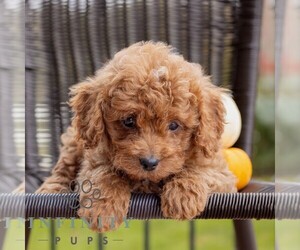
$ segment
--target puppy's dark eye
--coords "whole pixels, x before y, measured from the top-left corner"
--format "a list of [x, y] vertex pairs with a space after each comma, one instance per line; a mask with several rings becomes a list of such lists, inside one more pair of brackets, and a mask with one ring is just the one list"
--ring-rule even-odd
[[123, 120], [122, 121], [123, 125], [127, 128], [131, 128], [129, 129], [135, 128], [136, 124], [135, 118], [131, 116]]
[[170, 123], [168, 128], [170, 129], [168, 130], [175, 131], [177, 130], [179, 126], [177, 122], [172, 122]]

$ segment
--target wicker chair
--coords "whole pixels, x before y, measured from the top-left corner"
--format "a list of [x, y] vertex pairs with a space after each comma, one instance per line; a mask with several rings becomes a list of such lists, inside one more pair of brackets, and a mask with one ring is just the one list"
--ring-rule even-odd
[[[26, 4], [26, 174], [26, 190], [25, 205], [25, 217], [76, 217], [76, 210], [70, 208], [69, 204], [70, 200], [76, 204], [78, 194], [42, 195], [32, 194], [47, 176], [58, 157], [60, 140], [60, 136], [69, 124], [71, 115], [66, 104], [68, 97], [68, 87], [92, 74], [119, 50], [137, 41], [145, 40], [164, 41], [176, 47], [188, 60], [199, 63], [204, 67], [207, 73], [212, 75], [214, 83], [230, 88], [242, 114], [243, 126], [241, 135], [235, 146], [242, 148], [251, 156], [257, 76], [257, 69], [262, 11], [262, 0], [191, 0], [187, 1], [145, 0], [120, 1], [88, 0], [84, 1], [68, 0], [57, 1], [53, 0], [36, 1], [28, 0]], [[210, 197], [205, 212], [196, 218], [229, 218], [234, 220], [238, 249], [257, 249], [250, 219], [275, 219], [275, 184], [254, 181], [238, 194], [215, 194]], [[136, 194], [132, 196], [128, 217], [139, 219], [163, 218], [159, 206], [159, 199], [156, 195]], [[299, 211], [288, 204], [299, 204], [298, 186], [285, 185], [282, 190], [289, 193], [278, 194], [278, 217], [283, 218], [300, 217]], [[0, 204], [4, 205], [0, 213], [0, 217], [15, 217], [23, 213], [19, 195], [0, 194]], [[191, 221], [191, 248], [195, 247], [193, 241], [194, 228]], [[146, 241], [145, 248], [149, 248]], [[147, 235], [147, 222], [145, 229]]]

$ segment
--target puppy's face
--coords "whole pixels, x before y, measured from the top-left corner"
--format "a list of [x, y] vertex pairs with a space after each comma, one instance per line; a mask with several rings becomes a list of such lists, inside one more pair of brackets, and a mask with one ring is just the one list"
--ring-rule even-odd
[[73, 125], [77, 129], [78, 138], [83, 140], [88, 147], [97, 148], [106, 151], [114, 168], [122, 170], [131, 178], [136, 180], [147, 179], [157, 182], [184, 169], [186, 160], [197, 150], [205, 157], [212, 157], [219, 147], [219, 142], [223, 127], [223, 107], [221, 103], [218, 89], [214, 89], [207, 77], [203, 76], [199, 66], [186, 62], [183, 58], [172, 53], [168, 47], [163, 44], [145, 43], [147, 44], [136, 44], [118, 53], [110, 63], [100, 70], [94, 79], [86, 83], [79, 84], [73, 90], [73, 97], [70, 102], [75, 114]]
[[138, 82], [124, 81], [113, 91], [105, 108], [104, 120], [112, 148], [113, 152], [113, 165], [117, 168], [121, 169], [134, 179], [148, 179], [154, 181], [158, 181], [174, 173], [181, 171], [184, 165], [185, 160], [191, 149], [193, 132], [198, 123], [198, 114], [196, 110], [189, 102], [190, 94], [187, 85], [180, 86], [170, 82], [160, 82], [158, 78], [149, 79], [139, 84]]

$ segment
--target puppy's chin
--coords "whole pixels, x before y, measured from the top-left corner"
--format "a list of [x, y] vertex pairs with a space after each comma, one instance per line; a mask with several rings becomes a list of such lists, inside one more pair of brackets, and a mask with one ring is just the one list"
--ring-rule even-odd
[[151, 171], [147, 171], [143, 169], [141, 165], [133, 161], [129, 165], [125, 160], [123, 163], [117, 164], [117, 162], [116, 161], [114, 165], [116, 169], [121, 171], [127, 175], [129, 179], [135, 181], [148, 180], [154, 182], [159, 182], [164, 179], [167, 178], [172, 175], [179, 173], [182, 169], [182, 168], [184, 161], [180, 160], [172, 161], [168, 160], [166, 161], [161, 161], [155, 169]]
[[151, 172], [143, 170], [139, 171], [139, 173], [128, 172], [127, 170], [123, 170], [131, 180], [136, 181], [148, 180], [152, 182], [157, 183], [161, 181], [174, 174], [173, 172], [162, 172], [164, 173], [159, 172], [159, 169], [158, 169], [151, 171]]

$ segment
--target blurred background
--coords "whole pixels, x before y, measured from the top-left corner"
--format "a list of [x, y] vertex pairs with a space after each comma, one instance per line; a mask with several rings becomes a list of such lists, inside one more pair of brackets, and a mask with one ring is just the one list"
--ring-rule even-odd
[[[0, 193], [8, 193], [13, 191], [25, 178], [25, 88], [25, 71], [24, 62], [25, 58], [24, 29], [24, 7], [21, 1], [1, 1], [0, 2]], [[5, 235], [4, 221], [0, 220], [0, 248], [2, 247]], [[24, 233], [23, 229], [20, 233]]]
[[274, 86], [275, 58], [275, 1], [271, 0], [264, 0], [263, 17], [261, 33], [261, 37], [259, 67], [259, 72], [257, 96], [256, 104], [254, 137], [253, 148], [253, 158], [254, 176], [267, 180], [274, 180], [275, 174], [275, 84]]
[[[293, 181], [299, 183], [300, 181], [300, 135], [299, 131], [300, 123], [300, 28], [300, 0], [281, 1], [282, 6], [286, 11], [282, 13], [277, 13], [278, 18], [278, 22], [283, 21], [276, 31], [276, 47], [275, 52], [276, 62], [275, 66], [276, 70], [275, 78], [276, 92], [276, 154], [275, 158], [276, 176], [276, 183], [281, 182]], [[279, 249], [299, 249], [300, 243], [300, 238], [297, 236], [300, 232], [300, 220], [285, 220], [281, 221], [276, 221], [275, 225], [276, 231], [276, 239]]]
[[[263, 0], [263, 19], [261, 35], [261, 46], [259, 66], [259, 78], [256, 107], [253, 152], [254, 178], [268, 181], [283, 180], [287, 181], [291, 180], [299, 182], [300, 176], [299, 166], [300, 144], [300, 134], [298, 130], [300, 122], [300, 20], [300, 0], [277, 1], [278, 8], [276, 14], [277, 18], [275, 22], [275, 0]], [[0, 0], [0, 13], [0, 192], [11, 192], [24, 179], [25, 159], [25, 104], [24, 41], [24, 3], [20, 0]], [[234, 234], [231, 220], [199, 220], [195, 222], [196, 232], [196, 249], [234, 249]], [[152, 220], [148, 225], [151, 232], [150, 245], [152, 249], [187, 249], [189, 240], [189, 223], [157, 220]], [[145, 240], [143, 232], [145, 225], [142, 221], [132, 221], [129, 228], [122, 228], [115, 232], [104, 235], [108, 237], [109, 243], [103, 248], [108, 249], [142, 249]], [[71, 249], [96, 249], [98, 243], [102, 238], [86, 229], [79, 228], [71, 229], [66, 226], [56, 230], [55, 234], [62, 237], [62, 243], [54, 249], [70, 249], [70, 236], [80, 236], [79, 243]], [[276, 222], [276, 243], [279, 249], [299, 249], [300, 242], [298, 238], [300, 227], [298, 222], [288, 221]], [[259, 249], [275, 249], [275, 221], [253, 221]], [[41, 168], [49, 168], [55, 160], [49, 157], [51, 150], [45, 149], [50, 140], [47, 136], [48, 127], [39, 127], [39, 144], [42, 151]], [[45, 228], [32, 230], [30, 249], [53, 249], [53, 244], [37, 241], [41, 236], [47, 239], [51, 239], [53, 231]], [[24, 234], [17, 227], [7, 233], [3, 249], [21, 249], [23, 242], [16, 242], [16, 236]], [[47, 117], [47, 106], [40, 106], [38, 119], [42, 121]], [[87, 248], [86, 237], [94, 237], [92, 244]], [[43, 2], [39, 0], [30, 2], [34, 8]], [[80, 70], [79, 66], [78, 78], [86, 76], [86, 72]], [[37, 99], [42, 97], [44, 93], [37, 90]], [[116, 51], [117, 47], [113, 45], [111, 53]], [[178, 13], [178, 18], [186, 18]], [[66, 127], [68, 123], [63, 123], [62, 128]], [[27, 97], [32, 97], [31, 93], [27, 93]], [[107, 1], [110, 5], [114, 1]], [[121, 25], [118, 32], [122, 32]], [[38, 63], [45, 63], [42, 59]]]
[[300, 178], [300, 169], [299, 165], [300, 149], [300, 134], [298, 130], [300, 123], [300, 29], [296, 28], [300, 25], [300, 1], [296, 0], [290, 0], [285, 3], [286, 10], [282, 19], [284, 20], [282, 28], [282, 37], [277, 41], [281, 43], [281, 53], [278, 57], [277, 63], [281, 70], [278, 72], [276, 82], [277, 86], [276, 107], [276, 170], [276, 178], [279, 180], [293, 180], [299, 182]]
[[25, 71], [24, 64], [25, 60], [24, 39], [24, 8], [20, 1], [0, 1], [0, 8], [1, 12], [0, 17], [0, 192], [11, 192], [23, 180], [25, 171]]

